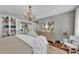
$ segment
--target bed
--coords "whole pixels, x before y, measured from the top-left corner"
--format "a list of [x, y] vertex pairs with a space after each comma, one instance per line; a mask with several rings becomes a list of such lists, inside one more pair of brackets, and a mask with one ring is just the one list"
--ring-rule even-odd
[[32, 47], [17, 37], [15, 36], [7, 36], [9, 37], [1, 38], [0, 39], [0, 53], [4, 53], [9, 54], [7, 53], [11, 54], [9, 53], [14, 54], [12, 53], [17, 54], [23, 54], [21, 53], [26, 54], [27, 53], [28, 54], [32, 54], [33, 53], [32, 48]]
[[[0, 54], [33, 54], [33, 49], [29, 44], [15, 36], [7, 36], [9, 37], [0, 38]], [[63, 50], [57, 49], [59, 48], [52, 47], [48, 49], [48, 54], [66, 54], [67, 52]]]

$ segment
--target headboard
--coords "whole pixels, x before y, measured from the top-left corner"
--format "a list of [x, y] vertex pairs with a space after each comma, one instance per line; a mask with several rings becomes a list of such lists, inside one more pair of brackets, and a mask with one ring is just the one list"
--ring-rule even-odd
[[38, 24], [33, 22], [24, 20], [20, 20], [18, 26], [18, 33], [21, 34], [26, 34], [30, 31], [32, 31], [36, 32], [37, 31], [39, 26], [38, 25]]

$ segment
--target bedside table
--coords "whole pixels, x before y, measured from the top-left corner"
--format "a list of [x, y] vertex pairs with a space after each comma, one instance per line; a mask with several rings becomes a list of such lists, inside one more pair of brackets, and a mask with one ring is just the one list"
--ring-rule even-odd
[[42, 35], [46, 37], [48, 41], [55, 43], [55, 41], [54, 36], [52, 32], [42, 31], [38, 31], [38, 33], [37, 31], [38, 35]]

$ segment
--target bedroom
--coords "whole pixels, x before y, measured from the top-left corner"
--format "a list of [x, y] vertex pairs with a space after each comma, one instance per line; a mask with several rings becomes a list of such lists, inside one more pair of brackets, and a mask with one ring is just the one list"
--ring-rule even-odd
[[77, 44], [79, 40], [78, 39], [79, 33], [78, 28], [79, 30], [79, 20], [78, 22], [79, 6], [77, 5], [0, 5], [0, 54], [8, 54], [6, 53], [11, 54], [9, 53], [14, 54], [48, 54], [46, 53], [51, 54], [67, 54], [76, 53], [77, 55], [78, 51], [79, 44]]

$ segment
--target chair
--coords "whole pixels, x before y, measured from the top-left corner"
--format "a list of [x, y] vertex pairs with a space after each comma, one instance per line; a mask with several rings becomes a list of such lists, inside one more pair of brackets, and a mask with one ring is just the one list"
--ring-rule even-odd
[[74, 46], [72, 47], [76, 49], [76, 53], [78, 53], [79, 45], [79, 37], [78, 36], [70, 35], [70, 40], [69, 38], [70, 43]]
[[70, 38], [68, 39], [64, 38], [63, 41], [63, 45], [67, 45], [69, 48], [69, 53], [73, 52], [72, 51], [72, 47], [73, 48], [77, 51], [75, 52], [78, 53], [79, 45], [79, 37], [78, 36], [70, 35]]

